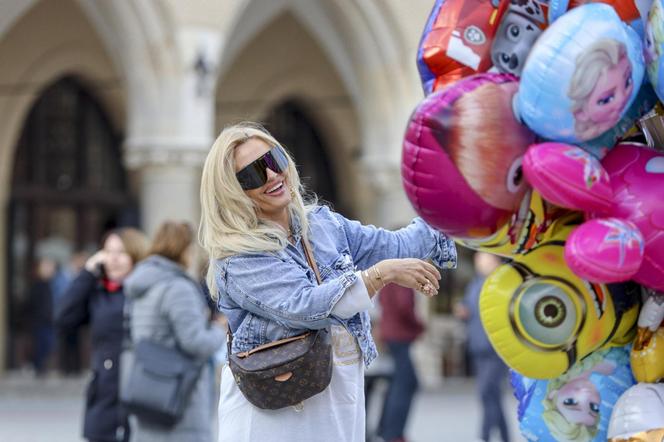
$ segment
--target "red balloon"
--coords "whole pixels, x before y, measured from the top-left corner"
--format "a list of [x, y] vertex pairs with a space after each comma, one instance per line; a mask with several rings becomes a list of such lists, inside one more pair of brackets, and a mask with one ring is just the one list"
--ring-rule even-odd
[[[490, 54], [493, 38], [499, 23], [499, 12], [508, 1], [502, 0], [499, 8], [493, 6], [491, 0], [448, 0], [441, 2], [437, 2], [423, 35], [418, 54], [421, 76], [434, 76], [432, 88], [428, 93], [439, 89], [460, 79], [478, 72], [484, 72], [492, 66]], [[429, 69], [426, 74], [421, 71]]]

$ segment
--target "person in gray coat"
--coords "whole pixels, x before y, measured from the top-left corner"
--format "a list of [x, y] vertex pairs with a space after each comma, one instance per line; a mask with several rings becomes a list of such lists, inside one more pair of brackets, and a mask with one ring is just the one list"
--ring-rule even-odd
[[[182, 351], [203, 361], [209, 361], [211, 357], [223, 344], [225, 332], [218, 323], [209, 324], [209, 314], [200, 285], [185, 273], [192, 251], [193, 230], [189, 224], [168, 221], [161, 225], [156, 234], [150, 250], [150, 256], [139, 264], [125, 282], [125, 292], [131, 305], [130, 309], [131, 323], [131, 339], [134, 344], [143, 339], [149, 339], [170, 346], [176, 346]], [[142, 421], [137, 416], [130, 416], [131, 442], [169, 441], [208, 442], [212, 440], [213, 417], [214, 407], [210, 390], [214, 386], [211, 365], [206, 362], [182, 418], [172, 429]]]

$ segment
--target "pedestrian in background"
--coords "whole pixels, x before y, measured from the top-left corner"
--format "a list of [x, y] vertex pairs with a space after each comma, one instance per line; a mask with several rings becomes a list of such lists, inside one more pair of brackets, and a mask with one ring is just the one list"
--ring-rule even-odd
[[456, 265], [456, 251], [453, 241], [431, 228], [422, 219], [416, 219], [407, 227], [393, 232], [349, 220], [313, 200], [306, 205], [295, 164], [286, 151], [268, 132], [254, 124], [241, 124], [224, 129], [210, 150], [203, 169], [201, 191], [202, 218], [200, 233], [201, 241], [211, 260], [207, 281], [221, 311], [226, 314], [233, 337], [231, 352], [235, 353], [247, 351], [267, 343], [329, 327], [332, 344], [331, 379], [325, 389], [295, 405], [273, 410], [260, 408], [250, 403], [240, 390], [229, 367], [225, 366], [221, 381], [220, 420], [220, 442], [283, 441], [316, 441], [321, 442], [362, 441], [365, 437], [364, 369], [376, 356], [367, 310], [371, 305], [371, 297], [386, 284], [392, 282], [433, 295], [438, 292], [440, 272], [425, 260], [430, 258], [446, 269]]
[[483, 412], [480, 433], [481, 440], [489, 442], [492, 429], [498, 428], [502, 442], [509, 442], [509, 434], [502, 406], [502, 385], [509, 374], [507, 367], [492, 347], [481, 322], [479, 311], [479, 296], [486, 277], [494, 271], [502, 263], [498, 256], [478, 251], [474, 256], [475, 275], [466, 288], [463, 301], [455, 306], [455, 316], [466, 322], [468, 352], [471, 358], [472, 367], [476, 377], [476, 381]]
[[53, 294], [51, 288], [51, 283], [56, 273], [57, 263], [53, 259], [46, 257], [42, 257], [37, 261], [35, 271], [35, 279], [30, 288], [28, 301], [31, 321], [32, 337], [32, 355], [33, 364], [36, 376], [41, 377], [46, 374], [48, 360], [54, 346], [55, 336], [53, 320]]
[[209, 363], [204, 364], [192, 393], [188, 401], [182, 417], [174, 427], [168, 428], [142, 420], [137, 416], [130, 416], [131, 442], [212, 442], [214, 409], [212, 404], [214, 380], [211, 359], [224, 343], [225, 330], [216, 322], [209, 324], [209, 310], [200, 284], [185, 273], [192, 260], [193, 229], [189, 224], [167, 221], [158, 228], [151, 246], [148, 258], [140, 263], [126, 281], [126, 293], [129, 301], [131, 341], [135, 345], [144, 338], [177, 349], [189, 356]]
[[415, 314], [415, 293], [413, 289], [399, 286], [394, 284], [389, 284], [379, 292], [379, 300], [382, 311], [380, 333], [381, 339], [387, 346], [394, 362], [394, 369], [386, 396], [380, 421], [378, 434], [386, 442], [405, 442], [404, 432], [414, 396], [418, 388], [418, 380], [410, 353], [412, 344], [423, 331], [424, 327]]
[[[67, 375], [77, 375], [81, 369], [80, 341], [79, 337], [80, 331], [76, 329], [58, 330], [57, 339], [58, 367], [62, 374]], [[66, 265], [60, 265], [54, 277], [51, 282], [51, 288], [53, 295], [54, 314], [73, 280], [78, 276], [83, 269], [89, 256], [88, 252], [82, 251], [77, 251], [71, 257]]]
[[122, 349], [123, 331], [123, 312], [125, 300], [122, 284], [135, 265], [145, 256], [147, 249], [147, 239], [144, 234], [134, 228], [122, 228], [108, 232], [102, 240], [103, 248], [86, 261], [85, 267], [68, 288], [61, 301], [56, 313], [56, 323], [65, 333], [73, 331], [86, 324], [90, 325], [91, 347], [91, 363], [92, 377], [87, 390], [83, 434], [84, 438], [91, 442], [127, 441], [129, 436], [127, 420], [119, 405], [118, 397], [119, 381], [119, 357]]

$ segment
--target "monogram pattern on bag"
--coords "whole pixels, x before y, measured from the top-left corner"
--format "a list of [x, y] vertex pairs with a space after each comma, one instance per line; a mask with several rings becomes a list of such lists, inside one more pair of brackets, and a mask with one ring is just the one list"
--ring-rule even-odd
[[[239, 388], [248, 401], [259, 408], [268, 409], [277, 409], [295, 405], [323, 391], [329, 384], [332, 373], [332, 350], [330, 332], [326, 330], [320, 330], [300, 340], [290, 342], [255, 353], [245, 358], [241, 358], [236, 354], [230, 356], [230, 367]], [[274, 380], [275, 376], [292, 371], [292, 375], [288, 380], [281, 382]]]

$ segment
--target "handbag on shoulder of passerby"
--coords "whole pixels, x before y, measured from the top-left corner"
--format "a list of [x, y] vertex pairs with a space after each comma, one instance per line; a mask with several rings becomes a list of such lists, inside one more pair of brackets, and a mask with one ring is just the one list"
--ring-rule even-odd
[[[170, 347], [150, 339], [142, 339], [132, 347], [130, 334], [131, 314], [131, 302], [125, 305], [125, 348], [121, 357], [121, 379], [119, 397], [121, 403], [127, 413], [132, 414], [144, 421], [171, 428], [182, 418], [188, 401], [200, 375], [204, 362], [191, 357], [176, 347]], [[169, 280], [156, 286], [153, 290], [168, 286]], [[159, 303], [165, 295], [161, 293]]]
[[[268, 343], [245, 352], [231, 354], [232, 334], [229, 329], [227, 342], [230, 368], [238, 387], [248, 401], [261, 409], [277, 409], [296, 405], [322, 391], [330, 384], [332, 373], [332, 349], [329, 329], [313, 330], [303, 334]], [[321, 281], [319, 271], [307, 240], [303, 237], [303, 248], [308, 262], [314, 271], [319, 285]]]

